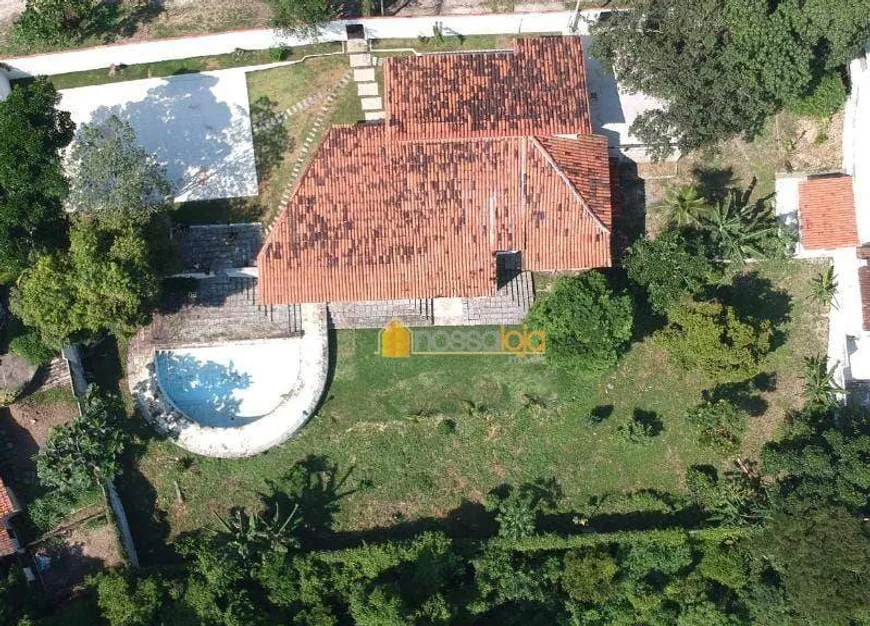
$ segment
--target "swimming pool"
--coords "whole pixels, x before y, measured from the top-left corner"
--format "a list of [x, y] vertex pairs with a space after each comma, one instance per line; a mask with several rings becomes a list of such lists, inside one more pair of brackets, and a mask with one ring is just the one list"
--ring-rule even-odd
[[163, 393], [173, 405], [190, 419], [204, 426], [227, 428], [243, 426], [271, 413], [294, 388], [300, 373], [300, 343], [298, 338], [257, 342], [237, 342], [205, 347], [162, 350], [156, 352], [154, 361], [158, 383]]

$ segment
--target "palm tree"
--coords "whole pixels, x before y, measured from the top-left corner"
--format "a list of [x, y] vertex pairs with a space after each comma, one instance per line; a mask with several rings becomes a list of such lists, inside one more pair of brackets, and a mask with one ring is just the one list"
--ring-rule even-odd
[[663, 203], [668, 213], [668, 222], [678, 228], [695, 226], [699, 224], [700, 217], [708, 208], [706, 201], [699, 195], [697, 189], [691, 185], [685, 185], [680, 187], [670, 188]]
[[711, 241], [718, 246], [723, 257], [734, 262], [745, 263], [748, 258], [763, 258], [765, 254], [762, 249], [763, 241], [778, 232], [778, 225], [769, 204], [762, 199], [754, 203], [749, 202], [748, 192], [744, 193], [734, 189], [724, 199], [719, 201], [702, 216], [703, 227], [710, 232]]
[[805, 358], [804, 390], [803, 395], [809, 406], [822, 409], [831, 408], [837, 404], [844, 390], [834, 380], [836, 365], [829, 368], [827, 364], [827, 358], [821, 354]]
[[812, 297], [825, 306], [833, 303], [836, 309], [836, 304], [834, 300], [838, 285], [835, 275], [833, 266], [829, 266], [828, 268], [820, 273], [812, 279]]
[[294, 507], [289, 516], [282, 521], [277, 503], [273, 515], [268, 519], [259, 514], [248, 514], [242, 509], [233, 509], [226, 519], [215, 514], [223, 529], [217, 532], [225, 537], [227, 546], [241, 558], [242, 562], [250, 564], [260, 559], [266, 554], [277, 549], [286, 550], [299, 547], [299, 541], [292, 533], [298, 526], [300, 521], [296, 516], [298, 505]]

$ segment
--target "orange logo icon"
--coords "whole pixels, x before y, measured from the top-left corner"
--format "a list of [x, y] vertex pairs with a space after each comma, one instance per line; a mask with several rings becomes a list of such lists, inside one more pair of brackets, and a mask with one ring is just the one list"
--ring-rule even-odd
[[382, 357], [391, 358], [408, 358], [411, 354], [411, 331], [398, 320], [394, 319], [387, 324], [386, 327], [379, 332], [379, 341], [380, 353]]

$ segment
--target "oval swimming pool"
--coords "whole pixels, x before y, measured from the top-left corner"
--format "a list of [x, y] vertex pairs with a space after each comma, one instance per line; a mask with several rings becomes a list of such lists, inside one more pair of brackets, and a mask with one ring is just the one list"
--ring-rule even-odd
[[271, 413], [292, 390], [299, 376], [299, 340], [288, 339], [257, 342], [240, 342], [197, 348], [183, 348], [157, 351], [154, 361], [158, 383], [163, 393], [176, 408], [189, 418], [204, 426], [227, 428], [242, 426]]

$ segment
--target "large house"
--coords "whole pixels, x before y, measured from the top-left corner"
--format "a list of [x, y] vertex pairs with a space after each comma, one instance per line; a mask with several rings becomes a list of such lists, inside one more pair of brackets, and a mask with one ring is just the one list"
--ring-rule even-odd
[[[423, 303], [414, 309], [429, 312], [429, 323], [485, 323], [494, 321], [469, 312], [488, 298], [505, 301], [507, 287], [532, 271], [565, 271], [610, 266], [616, 184], [605, 137], [593, 135], [581, 40], [574, 37], [519, 38], [511, 51], [447, 54], [389, 58], [384, 62], [385, 120], [330, 128], [269, 233], [258, 258], [259, 300], [262, 305], [288, 305], [327, 301], [334, 316], [343, 314], [342, 303], [365, 303], [379, 308], [380, 318], [409, 310], [408, 303]], [[520, 319], [530, 303], [515, 297]]]

